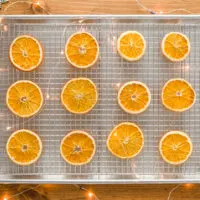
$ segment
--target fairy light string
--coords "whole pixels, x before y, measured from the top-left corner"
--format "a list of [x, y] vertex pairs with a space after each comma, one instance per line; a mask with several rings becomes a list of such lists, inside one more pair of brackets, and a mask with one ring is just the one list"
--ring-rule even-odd
[[88, 197], [90, 198], [88, 199], [95, 200], [99, 200], [99, 199], [96, 195], [96, 194], [90, 191], [86, 188], [80, 185], [74, 184], [75, 187], [79, 190], [85, 191], [86, 192]]
[[[166, 199], [167, 200], [172, 200], [175, 198], [172, 198], [173, 194], [179, 189], [182, 188], [186, 189], [190, 189], [194, 188], [195, 185], [190, 183], [186, 184], [180, 184], [176, 185], [170, 190]], [[3, 196], [4, 197], [0, 197], [0, 200], [12, 200], [17, 197], [26, 193], [29, 191], [33, 190], [37, 188], [41, 187], [43, 186], [39, 184], [37, 185], [33, 185], [35, 186], [26, 189], [20, 192], [9, 196], [8, 194]], [[80, 191], [86, 192], [86, 194], [88, 198], [85, 199], [92, 200], [99, 200], [99, 199], [95, 193], [93, 192], [92, 192], [86, 188], [81, 185], [74, 184], [72, 185]]]
[[135, 0], [135, 1], [139, 7], [140, 6], [143, 10], [145, 10], [151, 14], [159, 14], [157, 15], [164, 14], [169, 14], [179, 11], [185, 12], [189, 14], [193, 14], [191, 11], [184, 8], [173, 9], [168, 11], [164, 11], [166, 12], [160, 10], [159, 12], [156, 11], [147, 7], [139, 0]]
[[[164, 14], [169, 14], [174, 13], [178, 11], [184, 12], [189, 14], [193, 14], [190, 10], [183, 8], [173, 9], [168, 11], [164, 11], [160, 10], [161, 11], [156, 11], [152, 9], [149, 8], [142, 3], [141, 0], [134, 0], [138, 6], [142, 8], [142, 9], [146, 11], [150, 14], [159, 14], [157, 15]], [[10, 3], [4, 8], [3, 13], [6, 13], [8, 9], [13, 7], [14, 6], [19, 3], [26, 3], [32, 6], [30, 7], [33, 8], [33, 5], [36, 9], [38, 8], [46, 14], [51, 14], [45, 6], [43, 6], [41, 2], [39, 0], [35, 2], [33, 1], [27, 0], [29, 1], [21, 0], [17, 0], [17, 1]]]
[[139, 0], [135, 0], [138, 5], [143, 9], [147, 11], [151, 14], [158, 14], [156, 12], [150, 9], [140, 2]]
[[37, 188], [41, 185], [39, 183], [38, 185], [28, 188], [20, 192], [10, 196], [6, 197], [6, 196], [1, 199], [3, 200], [10, 200], [24, 194], [29, 191]]
[[[17, 193], [10, 196], [6, 196], [8, 195], [1, 197], [3, 198], [0, 198], [2, 200], [10, 200], [20, 196], [28, 192], [29, 191], [33, 190], [40, 187], [41, 186], [42, 188], [42, 185], [38, 184], [39, 185], [36, 185], [32, 187], [26, 189], [18, 193]], [[88, 197], [88, 199], [95, 200], [99, 200], [99, 199], [96, 195], [96, 194], [90, 191], [86, 188], [80, 185], [74, 185], [76, 184], [72, 185], [77, 188], [79, 190], [86, 192], [86, 193]]]
[[171, 200], [171, 197], [173, 193], [174, 192], [183, 184], [179, 184], [177, 185], [170, 190], [168, 195], [167, 200]]
[[32, 5], [32, 2], [29, 1], [19, 0], [8, 4], [4, 9], [3, 11], [4, 13], [7, 12], [7, 11], [9, 8], [14, 6], [19, 3], [26, 3]]
[[11, 3], [10, 3], [4, 8], [3, 13], [6, 14], [6, 12], [7, 12], [9, 8], [13, 8], [13, 7], [18, 5], [16, 4], [23, 4], [25, 3], [31, 6], [32, 10], [37, 9], [41, 10], [44, 14], [51, 14], [48, 10], [48, 8], [45, 8], [45, 7], [39, 0], [35, 2], [32, 0], [33, 1], [27, 0], [28, 1], [22, 0], [18, 0], [16, 1], [15, 1]]

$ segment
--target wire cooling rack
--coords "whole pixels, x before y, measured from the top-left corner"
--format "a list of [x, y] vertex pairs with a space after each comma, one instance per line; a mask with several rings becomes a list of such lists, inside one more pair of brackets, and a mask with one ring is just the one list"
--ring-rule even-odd
[[[200, 84], [200, 18], [193, 16], [78, 16], [57, 16], [47, 17], [41, 16], [33, 17], [8, 16], [1, 19], [0, 32], [0, 150], [0, 182], [25, 182], [106, 183], [158, 182], [200, 182], [200, 108], [199, 100]], [[9, 112], [5, 104], [6, 89], [14, 82], [23, 79], [32, 80], [40, 86], [44, 94], [45, 103], [40, 113], [29, 119], [20, 119]], [[98, 89], [99, 95], [99, 101], [95, 108], [89, 113], [85, 115], [75, 115], [66, 111], [61, 104], [60, 99], [61, 88], [70, 79], [77, 77], [87, 77], [94, 81]], [[109, 153], [106, 146], [106, 140], [109, 133], [115, 125], [125, 121], [135, 122], [143, 130], [145, 142], [143, 151], [136, 158], [128, 160], [120, 160]], [[12, 132], [22, 128], [33, 130], [40, 135], [43, 143], [43, 152], [39, 161], [30, 166], [17, 166], [8, 159], [5, 149], [6, 142]], [[64, 55], [65, 44], [70, 35], [77, 31], [87, 31], [94, 35], [99, 42], [100, 50], [100, 58], [96, 65], [86, 70], [76, 69], [68, 64]], [[44, 47], [45, 53], [44, 61], [38, 69], [32, 72], [21, 72], [12, 67], [8, 57], [9, 45], [14, 38], [23, 34], [29, 34], [39, 39]], [[96, 139], [97, 151], [91, 163], [83, 166], [72, 166], [66, 163], [60, 155], [59, 148], [61, 139], [69, 132], [75, 129], [80, 129], [88, 132]], [[172, 78], [183, 78], [189, 81], [196, 91], [197, 97], [194, 107], [188, 111], [180, 114], [169, 111], [163, 107], [160, 99], [161, 89], [165, 82]], [[179, 130], [184, 131], [190, 135], [194, 148], [191, 158], [184, 164], [180, 166], [172, 166], [164, 162], [159, 155], [158, 146], [159, 141], [163, 134], [171, 130]], [[121, 84], [132, 80], [142, 81], [149, 86], [152, 96], [152, 101], [147, 111], [139, 115], [130, 115], [121, 110], [117, 103], [117, 92]], [[116, 41], [120, 33], [128, 30], [137, 30], [143, 34], [147, 42], [147, 47], [145, 55], [140, 61], [131, 63], [122, 59], [116, 52]], [[184, 62], [172, 63], [166, 60], [161, 54], [160, 43], [164, 35], [172, 31], [178, 31], [187, 35], [191, 43], [191, 54]]]

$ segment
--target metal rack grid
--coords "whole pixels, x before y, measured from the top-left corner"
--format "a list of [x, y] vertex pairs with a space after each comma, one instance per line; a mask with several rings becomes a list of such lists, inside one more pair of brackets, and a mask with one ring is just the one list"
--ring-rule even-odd
[[[0, 101], [0, 181], [19, 181], [33, 182], [34, 180], [48, 182], [92, 182], [96, 183], [105, 182], [132, 182], [175, 181], [179, 182], [200, 180], [200, 132], [200, 106], [199, 102], [200, 82], [200, 25], [192, 20], [183, 20], [179, 18], [169, 21], [164, 16], [163, 19], [142, 20], [136, 17], [122, 20], [118, 17], [105, 19], [101, 17], [89, 20], [77, 18], [71, 20], [67, 17], [62, 18], [56, 17], [51, 21], [48, 17], [40, 19], [15, 19], [11, 17], [2, 22], [0, 36], [0, 89], [1, 93]], [[45, 104], [39, 114], [29, 119], [20, 119], [9, 112], [5, 104], [5, 94], [10, 84], [20, 79], [27, 79], [38, 83], [44, 93]], [[95, 108], [89, 113], [85, 115], [76, 115], [68, 113], [62, 106], [60, 102], [60, 91], [66, 81], [75, 77], [87, 77], [92, 79], [97, 86], [99, 94], [99, 101]], [[142, 153], [134, 159], [126, 160], [121, 160], [111, 155], [108, 151], [106, 145], [107, 136], [114, 126], [123, 121], [136, 122], [144, 132], [145, 144]], [[36, 132], [41, 136], [44, 148], [43, 153], [38, 162], [30, 166], [17, 166], [9, 160], [5, 151], [5, 144], [10, 134], [14, 131], [25, 127]], [[82, 29], [93, 34], [99, 42], [100, 50], [100, 59], [94, 67], [86, 70], [75, 69], [67, 63], [63, 53], [65, 44], [69, 36], [73, 33]], [[60, 141], [65, 134], [74, 129], [86, 130], [95, 138], [97, 146], [97, 152], [92, 162], [84, 166], [72, 166], [64, 162], [60, 155], [59, 150]], [[45, 55], [43, 64], [36, 70], [32, 72], [21, 72], [11, 66], [8, 57], [9, 45], [15, 37], [24, 34], [29, 34], [39, 39], [44, 47]], [[161, 88], [168, 79], [179, 77], [187, 79], [193, 86], [196, 91], [197, 97], [194, 107], [190, 110], [181, 114], [168, 111], [162, 105], [160, 100]], [[160, 157], [158, 150], [158, 143], [162, 135], [169, 130], [182, 130], [190, 135], [193, 142], [194, 148], [191, 158], [184, 164], [180, 166], [172, 166], [165, 163]], [[142, 81], [148, 85], [152, 94], [152, 101], [147, 111], [139, 115], [130, 115], [121, 110], [116, 101], [118, 85], [131, 80]], [[116, 53], [116, 41], [119, 34], [127, 30], [137, 30], [143, 34], [147, 42], [147, 47], [145, 55], [140, 61], [131, 63], [124, 60]], [[160, 49], [160, 42], [164, 35], [171, 31], [179, 31], [186, 34], [190, 39], [192, 50], [188, 59], [180, 63], [172, 63], [163, 58]]]

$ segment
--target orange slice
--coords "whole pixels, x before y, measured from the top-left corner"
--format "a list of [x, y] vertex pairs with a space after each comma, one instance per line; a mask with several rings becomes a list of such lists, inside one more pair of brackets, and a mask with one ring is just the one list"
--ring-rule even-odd
[[6, 148], [9, 158], [15, 163], [19, 165], [29, 165], [35, 163], [39, 158], [41, 154], [42, 150], [42, 143], [38, 135], [32, 131], [24, 129], [22, 129], [12, 133], [7, 142]]
[[144, 144], [144, 140], [142, 131], [141, 130], [136, 124], [128, 122], [123, 122], [118, 125], [113, 129], [108, 137], [107, 142], [107, 146], [110, 152], [114, 155], [119, 158], [125, 159], [134, 157], [140, 153], [142, 149]]
[[11, 44], [9, 54], [10, 60], [14, 67], [15, 67], [20, 70], [25, 71], [31, 71], [35, 69], [40, 65], [42, 61], [44, 56], [43, 49], [39, 41], [35, 38], [28, 35], [23, 35], [14, 39], [12, 43]]
[[161, 97], [163, 105], [167, 108], [173, 111], [180, 112], [181, 112], [185, 111], [189, 109], [193, 106], [195, 102], [196, 96], [195, 92], [191, 85], [186, 80], [182, 79], [171, 79], [165, 84], [162, 90], [162, 95]]
[[61, 101], [64, 106], [69, 112], [77, 114], [82, 114], [87, 113], [94, 107], [97, 102], [98, 97], [97, 90], [95, 85], [90, 79], [84, 78], [76, 78], [72, 79], [66, 83], [62, 90], [61, 97]]
[[170, 131], [164, 135], [160, 141], [159, 147], [160, 153], [162, 157], [166, 162], [170, 164], [177, 165], [184, 163], [190, 156], [193, 148], [192, 143], [189, 137], [186, 133], [179, 131]]
[[135, 31], [129, 31], [122, 33], [118, 39], [117, 44], [117, 49], [120, 55], [125, 59], [129, 61], [136, 61], [140, 59], [144, 55], [146, 47], [146, 43], [144, 38], [139, 32]]
[[69, 63], [75, 67], [83, 69], [93, 66], [96, 62], [98, 58], [99, 54], [99, 46], [97, 41], [94, 36], [87, 32], [79, 32], [72, 35], [71, 35], [66, 44], [65, 49], [65, 54], [67, 59]]
[[120, 89], [118, 93], [118, 103], [122, 109], [128, 113], [133, 114], [137, 114], [145, 111], [149, 105], [151, 100], [151, 96], [150, 92], [148, 88], [144, 83], [136, 81], [132, 81], [124, 84]]
[[43, 96], [41, 90], [38, 85], [32, 82], [33, 81], [22, 80], [14, 83], [8, 88], [6, 98], [6, 103], [9, 109], [16, 115], [20, 117], [30, 117], [36, 114], [41, 108], [43, 104]]
[[163, 38], [161, 46], [162, 52], [166, 58], [167, 58], [171, 61], [175, 62], [176, 61], [181, 61], [185, 60], [188, 55], [189, 55], [190, 51], [190, 42], [187, 36], [181, 33], [177, 32], [170, 32]]
[[77, 131], [73, 131], [68, 134], [62, 139], [60, 147], [60, 151], [62, 156], [64, 160], [70, 164], [75, 165], [81, 165], [89, 163], [92, 159], [95, 153], [96, 147], [94, 139], [86, 132], [78, 130]]

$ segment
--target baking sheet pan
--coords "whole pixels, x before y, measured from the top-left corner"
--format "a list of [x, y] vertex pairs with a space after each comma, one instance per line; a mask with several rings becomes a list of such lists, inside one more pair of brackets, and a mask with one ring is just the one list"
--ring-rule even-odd
[[[200, 16], [195, 16], [2, 16], [0, 28], [0, 153], [0, 182], [47, 183], [144, 183], [181, 182], [200, 182], [200, 106], [199, 101], [200, 79]], [[8, 86], [20, 79], [27, 79], [36, 82], [42, 89], [45, 99], [45, 104], [40, 113], [30, 119], [21, 119], [10, 113], [5, 104], [5, 97]], [[75, 115], [66, 111], [60, 103], [60, 93], [63, 86], [68, 80], [76, 77], [87, 77], [93, 80], [99, 90], [99, 101], [95, 108], [89, 113], [85, 115]], [[125, 121], [136, 122], [144, 132], [145, 144], [142, 153], [132, 160], [122, 160], [116, 158], [109, 153], [106, 146], [106, 140], [109, 133], [115, 125]], [[23, 128], [32, 130], [40, 134], [43, 144], [43, 153], [38, 162], [29, 166], [17, 166], [8, 159], [5, 149], [5, 145], [10, 134], [14, 131]], [[86, 70], [76, 69], [68, 64], [63, 53], [66, 41], [71, 34], [78, 31], [87, 31], [93, 34], [99, 42], [100, 48], [100, 58], [96, 65]], [[43, 64], [36, 70], [32, 72], [21, 72], [13, 68], [8, 58], [9, 45], [14, 38], [23, 34], [29, 34], [39, 39], [44, 47], [45, 55]], [[97, 151], [92, 163], [82, 166], [72, 166], [66, 163], [60, 155], [59, 150], [60, 141], [66, 133], [75, 129], [80, 129], [88, 132], [96, 139]], [[193, 86], [197, 94], [195, 106], [188, 111], [180, 114], [168, 111], [163, 107], [160, 99], [161, 89], [165, 82], [172, 78], [183, 78], [189, 81]], [[184, 164], [180, 166], [172, 166], [164, 162], [159, 155], [158, 146], [159, 141], [163, 134], [171, 130], [181, 130], [189, 134], [193, 142], [194, 149], [191, 158]], [[117, 103], [117, 93], [119, 85], [132, 80], [141, 81], [148, 85], [152, 94], [152, 101], [147, 111], [138, 115], [130, 115], [121, 110]], [[124, 60], [116, 53], [116, 41], [120, 33], [128, 30], [136, 30], [143, 34], [147, 42], [147, 47], [145, 55], [140, 61], [131, 63]], [[171, 63], [163, 57], [160, 48], [160, 43], [164, 35], [171, 31], [178, 31], [187, 35], [191, 43], [191, 54], [184, 62], [176, 63]]]

